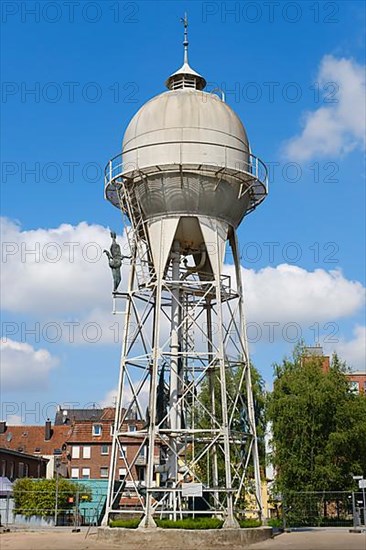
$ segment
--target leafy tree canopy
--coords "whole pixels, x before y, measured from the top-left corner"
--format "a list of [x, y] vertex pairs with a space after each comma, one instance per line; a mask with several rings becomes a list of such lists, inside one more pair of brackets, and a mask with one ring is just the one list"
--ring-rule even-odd
[[[226, 387], [227, 391], [229, 416], [233, 416], [230, 428], [238, 433], [239, 437], [242, 437], [243, 430], [248, 429], [248, 409], [245, 383], [242, 379], [244, 364], [239, 361], [235, 369], [226, 369]], [[264, 437], [266, 429], [265, 410], [266, 397], [264, 379], [251, 362], [250, 367], [257, 434], [260, 463], [264, 471], [265, 459]], [[211, 394], [209, 380], [205, 380], [202, 385], [200, 396], [200, 402], [204, 404], [205, 410], [197, 409], [196, 425], [202, 428], [210, 427], [212, 421], [206, 410], [212, 413]], [[232, 445], [231, 456], [231, 463], [236, 464], [244, 461], [248, 452], [250, 438], [243, 438], [243, 443], [239, 449]], [[219, 378], [215, 377], [213, 382], [215, 401], [215, 418], [222, 419], [221, 386]], [[223, 452], [218, 452], [218, 467], [219, 481], [224, 484], [225, 470], [224, 457]], [[206, 474], [207, 468], [206, 457], [199, 462], [200, 476], [207, 484]], [[249, 477], [253, 476], [252, 465], [248, 467]], [[196, 444], [196, 453], [200, 451], [200, 445]], [[236, 403], [235, 410], [231, 411], [234, 403]]]
[[273, 452], [271, 460], [277, 472], [276, 479], [277, 488], [280, 492], [297, 491], [339, 491], [354, 488], [353, 475], [366, 475], [366, 396], [353, 393], [346, 375], [347, 365], [334, 353], [328, 373], [323, 368], [323, 359], [316, 357], [307, 358], [303, 345], [299, 344], [295, 349], [291, 359], [285, 358], [282, 363], [274, 365], [275, 377], [273, 392], [268, 396], [267, 410], [268, 418], [272, 425], [272, 442]]

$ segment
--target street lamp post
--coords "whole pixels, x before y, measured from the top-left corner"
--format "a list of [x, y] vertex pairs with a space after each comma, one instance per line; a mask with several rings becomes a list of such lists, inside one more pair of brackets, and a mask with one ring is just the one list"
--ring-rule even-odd
[[366, 529], [366, 502], [365, 495], [366, 479], [363, 479], [359, 480], [359, 487], [362, 488], [363, 502], [363, 510], [364, 522], [364, 526]]

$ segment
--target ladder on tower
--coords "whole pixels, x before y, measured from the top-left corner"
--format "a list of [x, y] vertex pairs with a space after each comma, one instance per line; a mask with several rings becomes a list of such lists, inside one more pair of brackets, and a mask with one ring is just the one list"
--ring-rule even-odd
[[118, 194], [121, 208], [121, 212], [125, 214], [129, 218], [131, 225], [130, 227], [125, 226], [127, 238], [132, 258], [135, 258], [135, 250], [136, 252], [135, 267], [137, 280], [139, 287], [146, 286], [150, 281], [153, 274], [153, 264], [150, 257], [150, 252], [149, 239], [143, 214], [140, 204], [136, 196], [135, 192], [129, 190], [128, 183], [124, 180], [120, 179], [118, 182]]
[[194, 305], [188, 300], [188, 296], [186, 296], [184, 302], [184, 333], [183, 331], [184, 337], [183, 344], [184, 350], [187, 354], [186, 358], [188, 362], [189, 352], [194, 352], [195, 348], [194, 311]]

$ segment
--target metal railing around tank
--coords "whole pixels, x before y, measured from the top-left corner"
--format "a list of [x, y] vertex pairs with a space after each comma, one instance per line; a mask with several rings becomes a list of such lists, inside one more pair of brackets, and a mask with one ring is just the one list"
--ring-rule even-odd
[[[259, 204], [265, 197], [268, 193], [268, 171], [266, 165], [256, 156], [251, 153], [247, 153], [247, 161], [242, 159], [243, 153], [240, 149], [225, 147], [221, 148], [224, 152], [222, 162], [216, 164], [212, 164], [185, 162], [182, 148], [185, 144], [201, 146], [213, 146], [217, 148], [216, 144], [196, 142], [183, 142], [175, 144], [180, 146], [180, 156], [182, 162], [169, 164], [167, 163], [163, 164], [158, 162], [154, 166], [148, 167], [140, 167], [138, 162], [134, 163], [132, 162], [124, 163], [122, 152], [111, 159], [107, 164], [105, 168], [105, 189], [117, 182], [121, 183], [121, 178], [131, 175], [130, 177], [140, 174], [147, 176], [157, 172], [162, 172], [165, 166], [167, 171], [171, 171], [176, 167], [181, 167], [185, 170], [201, 171], [205, 173], [211, 172], [219, 178], [225, 175], [229, 175], [243, 182], [238, 195], [239, 200], [248, 190], [248, 188], [252, 188], [255, 196], [253, 208]], [[148, 145], [149, 149], [167, 146], [167, 144]], [[143, 151], [144, 147], [135, 149], [137, 160], [139, 157], [139, 151]], [[238, 152], [238, 160], [235, 160], [235, 152]], [[230, 151], [230, 164], [228, 161], [228, 151]]]

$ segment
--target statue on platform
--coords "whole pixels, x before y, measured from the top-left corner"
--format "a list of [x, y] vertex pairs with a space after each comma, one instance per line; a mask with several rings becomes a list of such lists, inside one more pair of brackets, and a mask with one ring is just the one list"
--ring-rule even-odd
[[110, 249], [110, 251], [106, 250], [102, 251], [107, 254], [109, 265], [112, 271], [113, 279], [114, 284], [113, 291], [116, 292], [121, 281], [121, 272], [122, 260], [126, 257], [122, 255], [120, 245], [116, 241], [116, 235], [115, 231], [110, 233], [112, 239], [112, 243]]

